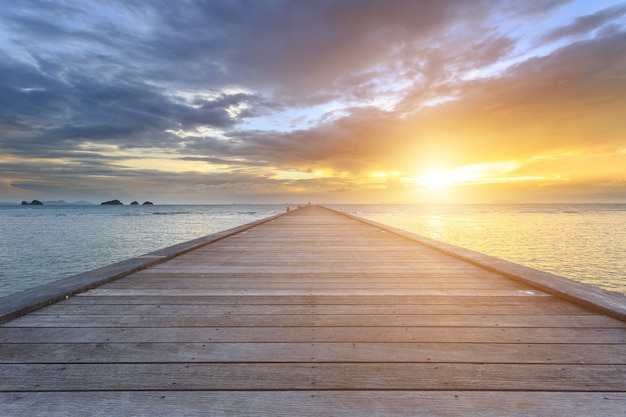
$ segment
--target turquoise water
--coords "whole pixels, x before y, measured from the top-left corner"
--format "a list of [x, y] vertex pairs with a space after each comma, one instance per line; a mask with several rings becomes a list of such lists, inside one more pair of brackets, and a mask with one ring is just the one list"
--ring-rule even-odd
[[[159, 206], [99, 206], [0, 206], [0, 296], [7, 295], [169, 246], [284, 212], [285, 205]], [[333, 208], [436, 239], [608, 289], [626, 293], [626, 205], [448, 205], [440, 206], [418, 205], [328, 205]]]

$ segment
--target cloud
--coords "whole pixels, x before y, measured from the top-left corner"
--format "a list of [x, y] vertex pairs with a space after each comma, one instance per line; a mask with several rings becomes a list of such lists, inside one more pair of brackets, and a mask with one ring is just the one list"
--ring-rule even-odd
[[[158, 180], [181, 193], [207, 192], [273, 196], [288, 192], [343, 193], [394, 187], [399, 194], [403, 186], [400, 178], [374, 179], [370, 173], [398, 171], [409, 177], [434, 167], [449, 168], [505, 161], [528, 161], [540, 155], [564, 155], [581, 148], [596, 155], [623, 148], [626, 38], [623, 29], [624, 6], [596, 6], [586, 15], [576, 15], [567, 1], [510, 2], [441, 0], [437, 2], [357, 0], [329, 1], [164, 1], [114, 0], [106, 2], [68, 0], [61, 2], [7, 2], [0, 5], [0, 48], [5, 58], [0, 63], [0, 148], [3, 183], [23, 190], [59, 192], [65, 187], [77, 190], [149, 188], [163, 192]], [[540, 28], [538, 21], [551, 23]]]
[[[577, 43], [563, 48], [546, 57], [532, 59], [510, 69], [504, 76], [457, 83], [457, 99], [429, 108], [423, 107], [424, 93], [418, 88], [406, 95], [404, 103], [395, 111], [384, 111], [375, 107], [344, 109], [344, 116], [306, 130], [283, 133], [241, 132], [233, 136], [240, 140], [237, 151], [248, 158], [258, 158], [276, 165], [310, 170], [323, 167], [363, 174], [376, 169], [411, 172], [433, 164], [459, 165], [496, 160], [526, 159], [538, 154], [585, 148], [590, 151], [619, 146], [623, 140], [624, 122], [622, 116], [626, 85], [620, 73], [625, 66], [624, 58], [625, 33]], [[407, 109], [415, 110], [407, 114]]]
[[[502, 76], [469, 81], [459, 86], [459, 98], [426, 111], [418, 112], [407, 122], [413, 122], [414, 132], [421, 132], [425, 137], [439, 135], [438, 141], [441, 147], [456, 148], [458, 153], [474, 158], [476, 154], [471, 148], [480, 149], [484, 158], [502, 157], [506, 159], [535, 152], [539, 149], [617, 144], [620, 140], [620, 130], [624, 125], [619, 109], [623, 109], [626, 85], [622, 73], [626, 65], [624, 58], [626, 33], [619, 33], [611, 36], [580, 42], [564, 47], [545, 57], [530, 59], [511, 68]], [[421, 100], [422, 92], [418, 90], [405, 98], [407, 107]]]
[[[83, 141], [104, 142], [122, 147], [179, 147], [178, 137], [165, 132], [169, 130], [194, 130], [205, 127], [228, 129], [245, 119], [265, 112], [265, 106], [273, 106], [259, 95], [238, 93], [234, 94], [221, 93], [211, 99], [187, 98], [173, 95], [168, 91], [145, 83], [120, 80], [106, 80], [93, 76], [86, 76], [75, 71], [68, 75], [67, 80], [60, 80], [36, 71], [27, 64], [0, 65], [0, 72], [8, 82], [0, 87], [0, 104], [3, 110], [0, 116], [0, 121], [5, 127], [0, 143], [2, 147], [21, 154], [42, 155], [50, 151], [70, 150]], [[241, 111], [233, 112], [232, 107], [245, 106]]]

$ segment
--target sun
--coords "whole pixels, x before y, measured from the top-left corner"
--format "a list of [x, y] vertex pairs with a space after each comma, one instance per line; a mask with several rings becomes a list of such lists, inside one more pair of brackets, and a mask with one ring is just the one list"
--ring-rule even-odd
[[413, 182], [421, 186], [429, 189], [438, 190], [454, 186], [459, 186], [500, 183], [506, 182], [536, 180], [537, 177], [511, 175], [521, 164], [514, 161], [502, 161], [496, 162], [468, 165], [456, 167], [446, 170], [431, 170], [418, 177], [414, 178]]
[[453, 173], [444, 171], [430, 171], [418, 179], [418, 183], [423, 186], [427, 188], [434, 189], [442, 189], [447, 187], [453, 184], [459, 180]]

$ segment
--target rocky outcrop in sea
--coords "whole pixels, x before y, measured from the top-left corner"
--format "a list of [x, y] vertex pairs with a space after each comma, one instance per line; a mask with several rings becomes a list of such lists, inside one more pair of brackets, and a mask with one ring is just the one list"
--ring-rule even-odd
[[[120, 201], [116, 199], [115, 200], [105, 201], [107, 202], [102, 202], [101, 205], [122, 205], [124, 204]], [[153, 205], [153, 203], [149, 201], [145, 201], [142, 205]], [[139, 205], [138, 201], [133, 201], [129, 204], [132, 205]]]
[[32, 200], [31, 204], [26, 201], [22, 201], [21, 204], [22, 205], [44, 205], [43, 202], [42, 202], [38, 200]]
[[115, 200], [105, 201], [107, 202], [102, 202], [101, 205], [122, 205], [124, 204], [120, 201], [116, 199]]

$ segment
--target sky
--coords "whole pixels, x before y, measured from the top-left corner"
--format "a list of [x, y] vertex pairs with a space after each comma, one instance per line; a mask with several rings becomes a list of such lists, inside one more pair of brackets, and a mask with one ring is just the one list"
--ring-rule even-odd
[[593, 203], [626, 203], [626, 2], [595, 0], [540, 0], [528, 1], [464, 0], [413, 1], [395, 0], [265, 0], [261, 1], [213, 0], [17, 0], [0, 2], [0, 202], [28, 200], [151, 201], [164, 204], [295, 203]]

